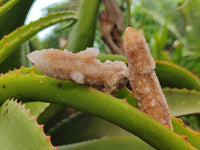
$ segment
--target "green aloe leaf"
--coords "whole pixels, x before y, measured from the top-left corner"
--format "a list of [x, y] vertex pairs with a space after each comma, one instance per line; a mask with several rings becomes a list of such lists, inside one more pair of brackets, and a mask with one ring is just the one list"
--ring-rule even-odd
[[27, 102], [29, 103], [25, 103], [25, 108], [30, 110], [30, 113], [33, 117], [35, 115], [40, 116], [50, 104], [49, 103], [39, 102]]
[[52, 14], [51, 14], [36, 21], [32, 22], [27, 25], [20, 27], [8, 35], [3, 38], [0, 42], [0, 63], [2, 63], [10, 54], [14, 52], [14, 50], [18, 47], [24, 42], [34, 35], [39, 31], [49, 26], [65, 20], [76, 20], [76, 16], [74, 12], [71, 12], [68, 11], [64, 12], [60, 12]]
[[38, 126], [36, 122], [35, 117], [30, 116], [29, 112], [25, 110], [25, 109], [22, 105], [17, 103], [14, 101], [8, 101], [8, 100], [4, 102], [4, 103], [0, 108], [0, 134], [1, 132], [0, 141], [1, 149], [10, 150], [23, 150], [21, 149], [33, 150], [37, 149], [38, 150], [52, 150], [54, 149], [49, 141], [50, 139], [49, 137], [45, 136], [43, 131], [42, 126]]
[[153, 148], [135, 136], [124, 136], [120, 137], [117, 137], [105, 138], [82, 142], [80, 143], [67, 145], [65, 146], [59, 146], [58, 149], [61, 150], [97, 150], [134, 150], [154, 150], [154, 148]]
[[[25, 107], [30, 110], [31, 115], [36, 115], [38, 116], [37, 120], [39, 124], [43, 124], [47, 122], [55, 115], [61, 110], [64, 108], [66, 108], [62, 105], [52, 104], [44, 102], [27, 102], [29, 103], [25, 103]], [[18, 69], [19, 70], [15, 69], [12, 71], [8, 71], [8, 75], [16, 75], [14, 74], [19, 73], [23, 75], [28, 74], [33, 72], [38, 75], [42, 75], [42, 73], [34, 66], [28, 68], [26, 67], [20, 66], [22, 67]]]
[[199, 79], [190, 72], [187, 70], [177, 65], [172, 64], [167, 62], [161, 61], [156, 61], [156, 70], [155, 70], [161, 84], [162, 85], [165, 87], [178, 88], [186, 88], [191, 90], [196, 89], [194, 90], [200, 91], [200, 84]]
[[133, 94], [130, 90], [126, 88], [122, 88], [117, 94], [116, 97], [121, 99], [125, 99], [128, 103], [135, 107], [139, 108], [136, 100], [133, 96]]
[[[66, 108], [62, 105], [52, 104], [41, 102], [27, 102], [29, 103], [25, 103], [25, 107], [30, 110], [31, 115], [36, 115], [38, 116], [37, 120], [39, 124], [45, 124], [45, 128], [46, 127], [48, 126], [44, 123], [47, 123], [53, 116], [57, 115], [57, 113]], [[8, 71], [8, 75], [16, 75], [14, 74], [18, 73], [23, 75], [28, 74], [33, 72], [38, 75], [42, 75], [42, 73], [34, 66], [28, 68], [26, 67], [20, 66], [22, 67], [18, 69], [19, 70], [15, 69], [12, 71]]]
[[[17, 4], [12, 7], [9, 11], [2, 16], [0, 18], [0, 38], [1, 38], [6, 35], [7, 35], [17, 28], [18, 27], [23, 25], [29, 10], [30, 10], [32, 3], [33, 5], [34, 0], [24, 1], [23, 0], [19, 0]], [[4, 5], [9, 2], [12, 1], [16, 1], [14, 0], [1, 0], [0, 3], [0, 5]]]
[[164, 88], [163, 91], [166, 97], [170, 110], [171, 114], [175, 116], [180, 116], [192, 114], [200, 113], [200, 92], [198, 92], [194, 90], [180, 89], [176, 89]]
[[82, 0], [80, 8], [78, 14], [78, 20], [76, 24], [73, 27], [70, 33], [68, 42], [66, 48], [71, 51], [76, 52], [78, 52], [87, 48], [88, 47], [92, 47], [93, 45], [94, 38], [95, 34], [96, 25], [98, 13], [99, 8], [100, 0]]
[[194, 146], [199, 149], [200, 149], [200, 133], [198, 132], [196, 132], [192, 130], [185, 125], [181, 119], [178, 119], [174, 117], [172, 117], [172, 121], [173, 127], [175, 132], [180, 135], [185, 136], [186, 139]]
[[[18, 27], [24, 25], [24, 22], [34, 0], [27, 0], [29, 1], [20, 0], [17, 4], [12, 7], [9, 11], [2, 16], [0, 18], [0, 39], [7, 35], [13, 31]], [[18, 47], [14, 50], [15, 52], [5, 59], [3, 63], [0, 64], [0, 73], [4, 73], [8, 71], [10, 69], [18, 68], [22, 65], [27, 65], [27, 64], [23, 62], [26, 62], [26, 58], [25, 60], [24, 57], [25, 49], [23, 49], [23, 43], [22, 45]], [[10, 2], [14, 0], [1, 0], [0, 2], [1, 4], [5, 4], [6, 2]]]
[[[49, 127], [50, 126], [46, 124], [46, 122], [47, 124], [49, 120], [53, 118], [53, 117], [57, 118], [60, 116], [57, 116], [59, 112], [64, 113], [66, 113], [65, 106], [51, 103], [50, 104], [38, 117], [38, 120], [37, 120], [39, 124], [45, 124], [45, 126], [46, 128], [51, 128], [51, 126]], [[64, 112], [61, 111], [65, 110], [64, 111]], [[56, 121], [55, 125], [57, 123]]]
[[[32, 116], [37, 115], [39, 118], [40, 116], [50, 104], [51, 103], [37, 102], [27, 102], [29, 103], [25, 103], [25, 107], [26, 109], [30, 109], [30, 113]], [[34, 74], [42, 75], [42, 74], [35, 66], [28, 68], [22, 66], [20, 69], [11, 71], [8, 72], [9, 75], [13, 75], [17, 73], [17, 72], [21, 74], [28, 74], [32, 72], [36, 73]]]
[[11, 0], [7, 2], [7, 3], [0, 7], [0, 16], [1, 16], [8, 11], [17, 3], [18, 3], [19, 0]]
[[[199, 96], [200, 92], [193, 91], [184, 89], [174, 89], [166, 88], [162, 90], [164, 92], [167, 99], [167, 102], [169, 105], [170, 110], [171, 114], [182, 115], [183, 115], [187, 113], [194, 113], [200, 109], [197, 108], [200, 108], [198, 103], [200, 103]], [[194, 131], [187, 127], [186, 126], [181, 120], [176, 118], [172, 116], [172, 123], [174, 130], [174, 132], [180, 135], [182, 135], [193, 145], [198, 148], [200, 148], [200, 143], [199, 145], [200, 137], [200, 133]], [[127, 102], [133, 106], [136, 107], [138, 106], [134, 103], [136, 103], [136, 99], [134, 97], [130, 97], [131, 91], [125, 88], [124, 88], [118, 93], [117, 97], [122, 98], [126, 98], [127, 96]], [[194, 106], [194, 110], [192, 109]]]
[[44, 75], [41, 73], [42, 72], [38, 70], [35, 66], [29, 67], [25, 67], [21, 66], [19, 69], [15, 69], [11, 71], [10, 69], [9, 72], [6, 74], [11, 75], [16, 75], [14, 74], [18, 73], [25, 75], [28, 74], [32, 72], [35, 74], [40, 75]]
[[52, 78], [46, 76], [36, 75], [33, 73], [26, 75], [21, 75], [17, 73], [14, 75], [5, 75], [0, 77], [0, 101], [1, 105], [7, 98], [13, 97], [26, 101], [34, 100], [53, 103], [59, 104], [67, 106], [83, 111], [93, 114], [114, 123], [132, 133], [133, 133], [154, 147], [158, 149], [183, 149], [181, 150], [195, 149], [182, 137], [176, 134], [167, 127], [162, 125], [156, 121], [150, 116], [144, 113], [131, 105], [125, 101], [114, 97], [107, 93], [104, 93], [90, 87], [82, 85], [79, 85], [73, 82], [67, 81], [63, 81]]

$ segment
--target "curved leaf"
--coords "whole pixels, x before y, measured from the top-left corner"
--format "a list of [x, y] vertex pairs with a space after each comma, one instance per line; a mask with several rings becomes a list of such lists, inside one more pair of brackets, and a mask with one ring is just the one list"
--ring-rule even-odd
[[36, 21], [32, 22], [27, 25], [20, 27], [8, 35], [3, 38], [0, 42], [0, 63], [2, 63], [10, 54], [14, 52], [14, 50], [24, 42], [34, 35], [39, 31], [49, 26], [65, 20], [76, 20], [75, 15], [75, 14], [76, 13], [67, 11], [65, 12], [60, 12], [52, 14], [51, 14]]
[[[197, 107], [195, 103], [199, 103], [198, 99], [199, 99], [199, 95], [200, 93], [195, 91], [191, 91], [184, 89], [183, 90], [177, 89], [171, 89], [167, 88], [162, 90], [164, 91], [170, 110], [172, 114], [183, 114], [186, 112], [190, 112], [188, 113], [194, 112], [192, 108], [193, 107], [198, 109], [199, 105], [200, 104], [196, 104], [198, 105]], [[174, 132], [180, 135], [182, 135], [193, 145], [200, 149], [200, 143], [199, 145], [200, 137], [200, 133], [194, 131], [184, 125], [184, 124], [181, 120], [176, 118], [172, 116], [171, 119], [172, 119], [172, 123], [174, 130]], [[118, 93], [117, 97], [124, 98], [125, 98], [127, 97], [127, 101], [132, 105], [136, 107], [138, 106], [135, 104], [136, 100], [134, 97], [130, 98], [131, 91], [125, 88], [124, 88]], [[186, 102], [186, 105], [183, 109], [181, 105], [185, 105]], [[180, 97], [177, 96], [182, 94], [184, 95]], [[177, 101], [178, 98], [178, 102], [177, 103], [173, 101]], [[191, 103], [189, 102], [192, 101]], [[194, 93], [194, 97], [193, 95]], [[193, 103], [194, 101], [194, 105]], [[188, 103], [188, 107], [187, 105]], [[189, 111], [188, 109], [189, 107]]]
[[[13, 31], [18, 27], [23, 25], [27, 15], [30, 9], [32, 4], [33, 4], [34, 0], [30, 0], [26, 1], [22, 0], [19, 0], [17, 4], [12, 7], [9, 11], [2, 16], [0, 18], [0, 38], [1, 38], [5, 35], [7, 35]], [[0, 5], [4, 4], [4, 5], [9, 1], [15, 1], [13, 0], [0, 0]]]
[[49, 103], [39, 102], [27, 102], [29, 103], [25, 103], [25, 107], [26, 109], [30, 109], [30, 113], [32, 116], [37, 115], [38, 116], [45, 111], [45, 110], [50, 104]]
[[186, 137], [189, 142], [194, 146], [199, 149], [200, 149], [200, 133], [196, 132], [192, 130], [186, 126], [184, 125], [183, 121], [174, 117], [172, 117], [172, 121], [174, 130], [177, 134], [185, 136], [188, 136]]
[[196, 89], [194, 90], [200, 91], [200, 84], [199, 79], [190, 72], [187, 70], [177, 65], [172, 64], [167, 62], [161, 61], [156, 61], [156, 70], [155, 70], [161, 84], [162, 85], [166, 87], [179, 88], [186, 88], [191, 90]]
[[95, 32], [96, 24], [97, 20], [98, 10], [100, 2], [100, 0], [82, 0], [80, 8], [78, 14], [78, 20], [76, 24], [73, 27], [70, 33], [66, 48], [71, 51], [76, 52], [78, 52], [92, 46], [93, 44]]
[[19, 0], [11, 0], [7, 2], [7, 3], [0, 7], [0, 16], [1, 16], [8, 11], [17, 3], [18, 3]]
[[[27, 0], [29, 1], [20, 0], [17, 4], [12, 7], [9, 11], [2, 16], [0, 18], [0, 39], [4, 37], [3, 36], [7, 35], [13, 31], [18, 27], [23, 25], [25, 21], [27, 15], [29, 11], [34, 0]], [[15, 52], [13, 53], [5, 59], [3, 63], [0, 64], [0, 73], [4, 73], [8, 71], [10, 69], [18, 68], [22, 65], [26, 65], [24, 62], [28, 59], [23, 59], [25, 58], [24, 53], [28, 51], [22, 48], [25, 46], [23, 46], [24, 44], [21, 45], [14, 50]], [[14, 1], [12, 0], [1, 0], [0, 3], [4, 3], [10, 1]], [[29, 67], [28, 65], [27, 67]]]
[[16, 75], [14, 74], [19, 73], [24, 75], [28, 74], [32, 72], [34, 72], [34, 74], [40, 75], [44, 75], [40, 72], [42, 71], [40, 71], [34, 66], [26, 68], [28, 67], [25, 67], [21, 66], [21, 68], [12, 70], [11, 72], [11, 70], [6, 74], [11, 75]]
[[[31, 115], [36, 115], [38, 116], [37, 120], [39, 124], [45, 124], [45, 127], [47, 127], [45, 123], [47, 122], [55, 115], [61, 110], [64, 108], [66, 108], [62, 105], [52, 104], [44, 102], [27, 102], [29, 103], [25, 103], [25, 107], [30, 110]], [[21, 68], [17, 69], [19, 70], [15, 69], [12, 71], [8, 71], [8, 75], [15, 75], [17, 73], [24, 75], [33, 72], [38, 75], [42, 75], [42, 73], [34, 66], [28, 68], [21, 66]]]
[[75, 144], [71, 144], [66, 146], [59, 146], [58, 149], [61, 150], [134, 150], [154, 150], [154, 148], [153, 148], [138, 138], [134, 136], [124, 136], [122, 137], [118, 137], [106, 138], [95, 140], [88, 141]]
[[130, 90], [126, 88], [122, 88], [117, 94], [116, 97], [122, 99], [126, 99], [128, 103], [135, 107], [139, 108], [139, 107], [136, 100], [133, 96], [133, 94]]
[[176, 89], [164, 88], [163, 91], [166, 97], [168, 105], [169, 105], [170, 110], [171, 114], [175, 116], [179, 116], [191, 114], [200, 113], [200, 92], [198, 92], [193, 90], [181, 89]]
[[[45, 128], [46, 127], [48, 126], [44, 123], [46, 123], [54, 116], [60, 111], [66, 108], [63, 105], [51, 104], [43, 102], [27, 102], [29, 103], [25, 103], [25, 107], [30, 110], [31, 115], [36, 115], [38, 116], [37, 120], [39, 124], [45, 124]], [[18, 70], [16, 69], [13, 70], [8, 72], [8, 75], [15, 75], [17, 73], [24, 75], [33, 72], [38, 75], [42, 75], [42, 74], [35, 66], [27, 68], [22, 66]]]
[[6, 99], [10, 97], [14, 97], [20, 99], [24, 101], [35, 100], [48, 102], [60, 104], [67, 106], [93, 114], [101, 117], [107, 120], [116, 124], [130, 132], [138, 136], [154, 147], [158, 149], [179, 149], [183, 150], [194, 149], [184, 138], [176, 134], [167, 127], [162, 125], [153, 119], [153, 118], [127, 103], [126, 101], [118, 99], [110, 95], [111, 94], [101, 92], [93, 88], [87, 86], [75, 84], [74, 82], [57, 80], [56, 79], [45, 76], [36, 75], [32, 73], [28, 75], [22, 75], [18, 74], [10, 76], [9, 75], [1, 76], [0, 79], [0, 103], [2, 104]]
[[1, 132], [0, 141], [1, 149], [10, 150], [14, 150], [12, 149], [19, 150], [26, 149], [33, 150], [38, 149], [36, 150], [41, 150], [45, 149], [46, 150], [50, 150], [54, 149], [51, 145], [49, 137], [47, 137], [44, 135], [42, 127], [37, 125], [34, 117], [30, 116], [23, 106], [20, 105], [13, 101], [5, 101], [5, 102], [0, 108], [0, 134]]

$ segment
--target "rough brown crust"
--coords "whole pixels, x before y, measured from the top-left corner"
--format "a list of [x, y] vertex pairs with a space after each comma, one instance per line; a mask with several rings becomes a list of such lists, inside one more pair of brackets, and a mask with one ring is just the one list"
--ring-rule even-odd
[[171, 127], [171, 121], [169, 109], [167, 104], [166, 99], [161, 89], [160, 84], [158, 80], [154, 70], [155, 68], [155, 63], [153, 59], [148, 46], [145, 39], [139, 32], [134, 29], [130, 27], [128, 27], [125, 32], [124, 37], [124, 48], [125, 56], [127, 57], [128, 61], [128, 78], [130, 82], [133, 92], [134, 96], [137, 100], [140, 108], [142, 110], [146, 113], [152, 116], [154, 119], [163, 124]]
[[127, 83], [126, 72], [127, 67], [125, 63], [118, 61], [113, 62], [109, 61], [102, 63], [95, 58], [99, 53], [98, 49], [92, 48], [87, 48], [86, 50], [78, 53], [72, 53], [66, 50], [63, 51], [55, 49], [51, 49], [45, 50], [35, 51], [28, 55], [29, 60], [34, 63], [36, 67], [48, 76], [63, 80], [69, 80], [74, 81], [79, 84], [86, 84], [91, 85], [99, 89], [108, 91], [114, 94], [123, 86]]

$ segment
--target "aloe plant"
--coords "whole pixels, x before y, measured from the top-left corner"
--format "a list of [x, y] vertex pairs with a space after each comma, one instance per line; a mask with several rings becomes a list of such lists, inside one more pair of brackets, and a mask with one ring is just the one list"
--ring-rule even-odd
[[[0, 138], [0, 144], [3, 149], [59, 149], [63, 150], [84, 149], [133, 149], [133, 147], [140, 149], [179, 149], [183, 150], [194, 149], [200, 149], [200, 134], [187, 127], [181, 120], [171, 116], [172, 119], [173, 131], [156, 121], [150, 116], [139, 110], [137, 103], [130, 90], [124, 87], [114, 96], [106, 92], [99, 91], [90, 86], [77, 84], [71, 81], [64, 81], [55, 79], [42, 74], [36, 67], [22, 67], [0, 75], [0, 129], [1, 133]], [[100, 1], [87, 0], [83, 0], [80, 8], [78, 17], [76, 17], [76, 13], [71, 11], [61, 12], [49, 15], [36, 21], [18, 28], [0, 40], [0, 62], [2, 63], [25, 42], [39, 31], [46, 27], [64, 20], [76, 21], [78, 19], [71, 32], [69, 38], [68, 48], [77, 52], [87, 47], [92, 46], [95, 37], [96, 19], [100, 3]], [[172, 115], [177, 116], [199, 113], [200, 93], [200, 83], [198, 78], [190, 72], [179, 66], [166, 62], [160, 61], [156, 61], [156, 73], [165, 93], [170, 109]], [[125, 57], [117, 55], [108, 55], [102, 54], [97, 57], [102, 62], [109, 60], [113, 61], [117, 60], [127, 62]], [[9, 3], [0, 8], [2, 15], [14, 5], [15, 1], [9, 1]], [[68, 118], [57, 120], [55, 119], [58, 113], [64, 113]], [[91, 16], [87, 18], [89, 20], [84, 22], [84, 17], [93, 12]], [[68, 114], [62, 109], [70, 106]], [[45, 134], [52, 136], [51, 140]], [[91, 5], [92, 9], [85, 9]], [[81, 142], [76, 144], [69, 144], [75, 142]], [[44, 134], [43, 127], [46, 129]], [[30, 112], [26, 110], [30, 108]], [[82, 141], [84, 140], [92, 140], [90, 141]], [[70, 116], [71, 112], [74, 115]], [[76, 134], [80, 135], [77, 138]], [[40, 126], [38, 124], [45, 124]]]

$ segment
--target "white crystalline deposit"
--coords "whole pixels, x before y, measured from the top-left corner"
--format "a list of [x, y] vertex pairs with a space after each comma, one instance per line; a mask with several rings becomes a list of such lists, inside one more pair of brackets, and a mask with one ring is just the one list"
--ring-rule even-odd
[[84, 77], [85, 77], [83, 73], [79, 71], [72, 71], [70, 74], [71, 79], [75, 81], [75, 82], [80, 84], [84, 84]]
[[150, 50], [147, 44], [145, 39], [139, 32], [134, 29], [130, 27], [128, 27], [125, 32], [124, 37], [124, 51], [126, 58], [127, 56], [128, 64], [128, 71], [127, 76], [130, 82], [130, 84], [132, 88], [134, 96], [137, 100], [139, 106], [141, 110], [150, 115], [156, 120], [161, 123], [170, 126], [172, 129], [169, 109], [164, 95], [162, 92], [160, 85], [154, 70], [155, 68], [155, 62], [150, 52]]
[[78, 53], [73, 53], [66, 50], [62, 51], [57, 49], [46, 49], [32, 52], [27, 56], [32, 63], [34, 63], [37, 68], [45, 74], [52, 77], [63, 80], [71, 80], [76, 82], [79, 84], [86, 84], [90, 85], [113, 92], [117, 91], [119, 87], [125, 85], [127, 80], [126, 79], [126, 70], [127, 68], [124, 62], [116, 61], [115, 62], [107, 61], [105, 63], [101, 63], [100, 61], [95, 58], [99, 53], [99, 50], [95, 48], [87, 48], [86, 50]]

